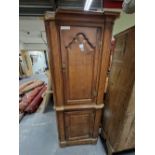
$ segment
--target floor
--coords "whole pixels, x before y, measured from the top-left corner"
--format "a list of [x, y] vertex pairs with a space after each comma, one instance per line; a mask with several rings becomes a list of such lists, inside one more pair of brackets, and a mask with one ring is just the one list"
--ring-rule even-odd
[[31, 80], [41, 80], [45, 82], [46, 84], [48, 81], [47, 75], [43, 72], [44, 73], [36, 74], [35, 74], [29, 77], [24, 78], [19, 81], [19, 84], [22, 84]]
[[[52, 103], [49, 103], [49, 104], [45, 113], [36, 113], [28, 115], [25, 116], [21, 121], [19, 127], [19, 155], [106, 155], [106, 152], [100, 139], [99, 137], [97, 144], [98, 145], [86, 145], [72, 146], [64, 148], [60, 148], [58, 144], [58, 139], [56, 121], [55, 113], [52, 109]], [[135, 155], [134, 151], [131, 153], [125, 153], [121, 155]]]

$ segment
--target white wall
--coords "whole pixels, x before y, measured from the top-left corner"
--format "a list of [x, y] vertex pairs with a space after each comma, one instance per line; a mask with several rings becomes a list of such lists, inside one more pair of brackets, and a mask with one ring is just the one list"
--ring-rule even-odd
[[25, 43], [24, 46], [26, 50], [30, 51], [31, 50], [35, 51], [40, 50], [38, 51], [42, 50], [41, 51], [47, 50], [46, 51], [48, 50], [47, 44], [39, 43], [31, 43], [33, 44], [29, 43]]
[[25, 48], [24, 43], [20, 41], [19, 42], [19, 51], [22, 50], [26, 49]]
[[113, 35], [115, 35], [131, 27], [135, 25], [135, 14], [127, 14], [122, 11], [121, 10], [120, 18], [118, 19], [116, 19], [113, 30]]
[[28, 51], [29, 55], [37, 55], [38, 57], [37, 61], [35, 64], [34, 62], [32, 66], [33, 74], [36, 74], [36, 72], [40, 73], [44, 71], [46, 67], [46, 60], [45, 59], [44, 52], [40, 51], [29, 51], [29, 53]]
[[131, 14], [127, 14], [122, 11], [122, 9], [113, 9], [105, 8], [104, 11], [107, 11], [120, 12], [120, 17], [117, 19], [116, 20], [114, 24], [113, 31], [113, 35], [115, 35], [135, 25], [135, 13]]
[[20, 17], [19, 20], [19, 38], [21, 43], [22, 41], [23, 47], [21, 44], [20, 47], [23, 48], [25, 49], [23, 50], [47, 50], [47, 45], [45, 29], [44, 22], [43, 18], [37, 17]]

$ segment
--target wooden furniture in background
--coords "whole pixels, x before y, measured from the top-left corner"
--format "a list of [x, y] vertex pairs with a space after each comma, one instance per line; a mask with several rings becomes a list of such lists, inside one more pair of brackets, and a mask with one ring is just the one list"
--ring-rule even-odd
[[135, 28], [133, 27], [115, 36], [116, 40], [116, 48], [115, 48], [113, 57], [112, 66], [110, 73], [109, 83], [108, 87], [108, 91], [106, 96], [104, 112], [103, 113], [102, 136], [105, 138], [108, 150], [109, 155], [113, 154], [112, 153], [134, 148], [135, 144], [135, 112], [134, 107], [135, 109], [134, 92], [135, 70]]
[[25, 50], [21, 50], [20, 55], [21, 55], [21, 59], [22, 63], [21, 61], [23, 72], [24, 70], [24, 74], [27, 76], [31, 76], [32, 74], [32, 62], [30, 57], [28, 53], [29, 52]]
[[64, 146], [77, 144], [96, 143], [97, 141], [101, 116], [103, 105], [103, 94], [105, 87], [106, 76], [108, 68], [109, 59], [110, 53], [110, 43], [112, 31], [113, 23], [115, 18], [119, 16], [119, 13], [108, 12], [100, 13], [86, 12], [63, 10], [57, 10], [56, 14], [48, 13], [45, 16], [45, 24], [48, 43], [50, 51], [49, 53], [50, 63], [50, 67], [52, 75], [52, 83], [54, 94], [54, 100], [57, 117], [58, 130], [59, 134], [60, 146]]

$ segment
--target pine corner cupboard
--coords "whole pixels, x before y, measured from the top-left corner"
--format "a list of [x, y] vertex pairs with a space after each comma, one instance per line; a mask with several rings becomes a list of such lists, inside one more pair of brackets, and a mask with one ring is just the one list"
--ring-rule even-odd
[[46, 32], [49, 49], [50, 68], [52, 76], [52, 81], [54, 93], [54, 99], [55, 107], [57, 118], [57, 122], [59, 137], [60, 146], [64, 146], [82, 144], [96, 144], [98, 136], [101, 117], [102, 109], [104, 107], [103, 98], [109, 61], [110, 51], [110, 44], [113, 24], [115, 19], [119, 16], [119, 13], [109, 12], [100, 13], [88, 12], [65, 10], [57, 10], [55, 14], [48, 12], [45, 16], [45, 22]]

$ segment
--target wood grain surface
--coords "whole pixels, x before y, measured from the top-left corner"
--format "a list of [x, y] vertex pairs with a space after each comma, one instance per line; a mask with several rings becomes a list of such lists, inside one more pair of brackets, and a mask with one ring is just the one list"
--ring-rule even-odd
[[52, 77], [52, 84], [54, 93], [55, 111], [56, 109], [58, 130], [59, 134], [60, 146], [65, 146], [79, 144], [96, 143], [98, 138], [100, 121], [101, 119], [101, 110], [103, 107], [103, 96], [110, 53], [110, 44], [112, 28], [114, 20], [119, 16], [119, 13], [106, 12], [104, 13], [98, 13], [75, 11], [57, 10], [55, 16], [48, 12], [45, 16], [45, 22], [47, 37], [49, 48], [50, 62], [50, 66]]
[[106, 98], [104, 111], [103, 116], [103, 131], [105, 134], [105, 138], [108, 144], [111, 145], [111, 149], [109, 146], [109, 152], [116, 152], [128, 149], [130, 149], [134, 148], [134, 144], [135, 144], [134, 140], [135, 134], [134, 128], [135, 112], [134, 107], [135, 109], [134, 93], [135, 71], [135, 28], [133, 27], [115, 36], [116, 40], [116, 46], [113, 57], [112, 66], [111, 68], [109, 81], [108, 90]]

